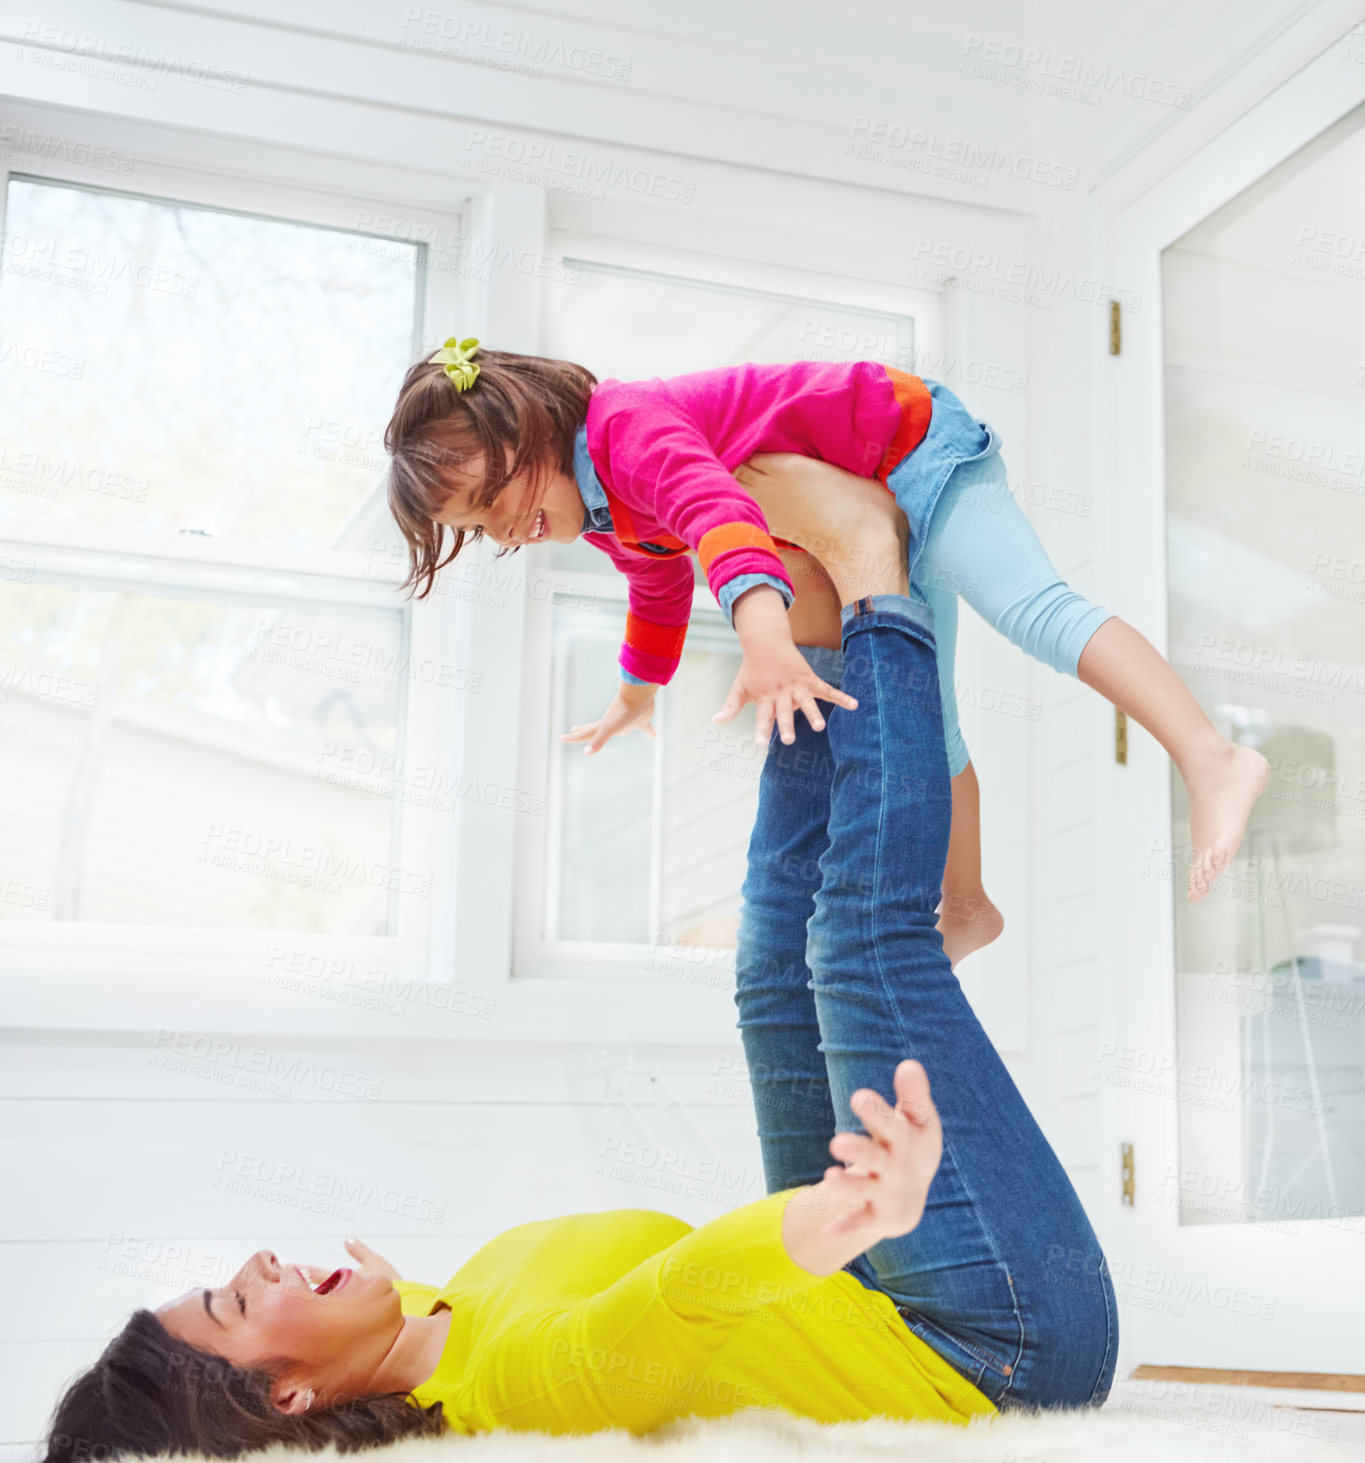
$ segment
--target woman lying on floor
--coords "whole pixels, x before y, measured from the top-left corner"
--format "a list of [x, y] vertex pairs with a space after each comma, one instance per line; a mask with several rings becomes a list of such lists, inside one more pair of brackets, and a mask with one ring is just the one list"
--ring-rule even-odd
[[903, 555], [870, 556], [860, 544], [854, 562], [892, 567], [829, 569], [843, 607], [843, 687], [859, 708], [830, 710], [827, 738], [809, 730], [791, 747], [774, 742], [763, 769], [737, 961], [740, 1020], [751, 1069], [770, 1195], [696, 1228], [654, 1211], [623, 1210], [520, 1225], [482, 1248], [443, 1289], [406, 1282], [363, 1246], [351, 1245], [358, 1267], [320, 1277], [257, 1252], [228, 1284], [134, 1316], [92, 1370], [73, 1383], [54, 1415], [46, 1463], [185, 1450], [225, 1457], [273, 1443], [356, 1448], [416, 1434], [508, 1428], [563, 1433], [622, 1428], [641, 1434], [675, 1418], [762, 1407], [826, 1421], [881, 1416], [963, 1422], [1001, 1406], [1072, 1407], [1103, 1402], [1115, 1370], [1114, 1297], [1101, 1251], [1069, 1182], [961, 993], [934, 928], [952, 807], [933, 642], [922, 607], [907, 596]]

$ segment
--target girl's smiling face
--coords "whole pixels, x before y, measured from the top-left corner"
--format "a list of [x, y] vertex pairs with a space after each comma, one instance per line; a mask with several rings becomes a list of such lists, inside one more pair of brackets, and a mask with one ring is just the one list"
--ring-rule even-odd
[[556, 465], [545, 465], [538, 471], [530, 467], [507, 481], [495, 497], [483, 496], [482, 459], [474, 459], [458, 474], [449, 474], [450, 493], [434, 521], [477, 538], [485, 535], [501, 547], [515, 548], [527, 544], [550, 542], [569, 543], [581, 536], [585, 514], [582, 499], [575, 480]]
[[379, 1368], [392, 1349], [404, 1324], [398, 1294], [385, 1274], [363, 1269], [325, 1272], [316, 1268], [281, 1264], [271, 1251], [257, 1251], [222, 1288], [195, 1291], [158, 1309], [157, 1316], [170, 1335], [242, 1368], [268, 1370], [273, 1377], [272, 1398], [284, 1412], [300, 1412], [345, 1397], [368, 1395]]

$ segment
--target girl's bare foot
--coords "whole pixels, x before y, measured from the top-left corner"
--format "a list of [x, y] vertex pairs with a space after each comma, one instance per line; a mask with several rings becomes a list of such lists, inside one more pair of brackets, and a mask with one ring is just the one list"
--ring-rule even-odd
[[937, 928], [942, 937], [945, 954], [954, 968], [971, 953], [993, 942], [1002, 933], [1004, 922], [1000, 912], [979, 888], [969, 896], [945, 890], [939, 907]]
[[1267, 785], [1269, 768], [1266, 758], [1254, 749], [1223, 740], [1221, 746], [1190, 760], [1180, 769], [1189, 795], [1193, 862], [1188, 875], [1188, 901], [1200, 901], [1234, 857], [1241, 842], [1252, 807]]
[[1181, 772], [1189, 796], [1193, 852], [1188, 878], [1188, 898], [1193, 902], [1203, 898], [1238, 850], [1251, 810], [1268, 780], [1268, 762], [1258, 751], [1231, 742], [1220, 735], [1188, 688], [1150, 642], [1118, 617], [1109, 617], [1090, 638], [1079, 657], [1076, 674], [1155, 736]]
[[758, 454], [734, 473], [762, 510], [771, 533], [800, 546], [821, 561], [845, 606], [863, 595], [881, 593], [908, 594], [908, 522], [892, 496], [881, 484], [823, 462], [795, 454]]

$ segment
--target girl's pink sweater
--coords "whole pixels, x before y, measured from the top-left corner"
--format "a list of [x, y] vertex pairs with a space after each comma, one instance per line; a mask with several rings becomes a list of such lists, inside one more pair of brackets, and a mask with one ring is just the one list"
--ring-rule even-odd
[[[586, 422], [588, 450], [612, 511], [615, 532], [582, 535], [608, 554], [629, 579], [629, 614], [619, 664], [630, 673], [651, 682], [666, 683], [677, 668], [691, 608], [694, 580], [688, 549], [698, 554], [713, 595], [738, 574], [770, 573], [792, 587], [759, 508], [734, 478], [731, 470], [758, 452], [794, 452], [824, 460], [866, 477], [874, 476], [900, 426], [902, 409], [886, 369], [872, 362], [741, 366], [636, 382], [601, 381], [590, 398]], [[676, 551], [666, 558], [632, 545], [662, 542]]]

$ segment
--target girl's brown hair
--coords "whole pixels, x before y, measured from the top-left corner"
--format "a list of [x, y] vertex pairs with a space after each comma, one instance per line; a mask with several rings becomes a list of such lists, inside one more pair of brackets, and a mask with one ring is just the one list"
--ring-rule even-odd
[[468, 535], [452, 529], [453, 543], [445, 553], [446, 527], [433, 520], [450, 496], [449, 473], [481, 458], [483, 475], [481, 502], [490, 502], [521, 470], [556, 467], [572, 475], [575, 437], [584, 420], [596, 376], [577, 364], [528, 355], [480, 349], [476, 359], [481, 372], [470, 388], [460, 393], [440, 365], [421, 360], [408, 370], [383, 440], [392, 461], [388, 484], [389, 505], [409, 550], [409, 573], [402, 587], [423, 598], [431, 591], [436, 573], [456, 557]]

